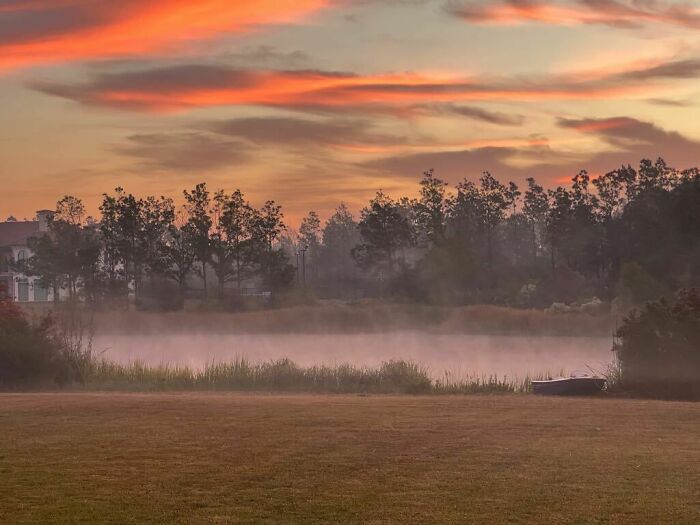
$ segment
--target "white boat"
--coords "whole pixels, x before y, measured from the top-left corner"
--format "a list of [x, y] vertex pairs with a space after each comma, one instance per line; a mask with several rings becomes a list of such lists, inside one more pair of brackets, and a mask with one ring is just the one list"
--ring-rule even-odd
[[547, 380], [542, 380], [532, 381], [532, 389], [535, 394], [548, 395], [592, 395], [601, 391], [606, 382], [605, 378], [590, 375], [584, 372], [575, 371], [571, 373], [569, 377], [560, 377]]

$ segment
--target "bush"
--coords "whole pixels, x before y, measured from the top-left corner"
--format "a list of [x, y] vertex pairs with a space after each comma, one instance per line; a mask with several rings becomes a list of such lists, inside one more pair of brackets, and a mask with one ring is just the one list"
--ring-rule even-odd
[[72, 358], [56, 329], [53, 319], [47, 316], [38, 322], [30, 322], [22, 311], [15, 304], [8, 300], [0, 300], [0, 389], [16, 389], [61, 386], [74, 380], [78, 375], [78, 371]]
[[284, 359], [254, 364], [242, 358], [225, 363], [211, 363], [201, 370], [169, 365], [149, 366], [137, 362], [126, 366], [102, 360], [94, 362], [84, 386], [89, 389], [166, 390], [216, 390], [338, 393], [376, 393], [417, 394], [434, 392], [433, 384], [426, 369], [412, 362], [400, 361], [389, 361], [376, 368], [357, 367], [346, 363], [331, 367], [323, 365], [303, 367], [288, 359]]
[[620, 387], [636, 395], [667, 398], [700, 399], [700, 289], [694, 288], [681, 291], [675, 304], [671, 305], [664, 299], [648, 303], [643, 309], [634, 311], [624, 319], [624, 323], [617, 333], [618, 341], [615, 346], [619, 358]]

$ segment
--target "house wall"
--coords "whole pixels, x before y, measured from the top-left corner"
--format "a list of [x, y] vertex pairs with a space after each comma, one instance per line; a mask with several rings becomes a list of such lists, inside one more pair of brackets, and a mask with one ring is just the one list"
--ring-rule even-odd
[[[13, 301], [20, 302], [46, 302], [53, 301], [53, 290], [45, 289], [39, 285], [39, 277], [28, 277], [21, 273], [10, 270], [9, 271], [0, 273], [0, 281], [7, 286], [9, 296]], [[7, 256], [11, 256], [15, 262], [31, 257], [32, 253], [27, 246], [12, 246], [8, 251]]]

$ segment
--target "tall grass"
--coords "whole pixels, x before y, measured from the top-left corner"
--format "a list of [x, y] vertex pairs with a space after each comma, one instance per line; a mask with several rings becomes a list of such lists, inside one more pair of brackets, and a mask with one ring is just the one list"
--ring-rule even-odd
[[104, 360], [95, 360], [79, 388], [95, 390], [174, 391], [254, 391], [328, 393], [434, 394], [514, 393], [529, 392], [529, 378], [485, 377], [452, 378], [449, 374], [438, 380], [432, 379], [427, 368], [413, 362], [400, 360], [386, 362], [377, 367], [360, 367], [348, 364], [302, 367], [288, 359], [284, 359], [260, 363], [252, 363], [243, 357], [229, 362], [211, 363], [201, 369], [175, 365], [148, 365], [138, 362], [124, 365]]

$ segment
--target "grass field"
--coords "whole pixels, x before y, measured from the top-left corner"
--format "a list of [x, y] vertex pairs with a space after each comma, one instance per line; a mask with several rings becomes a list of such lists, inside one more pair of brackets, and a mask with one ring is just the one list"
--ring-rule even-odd
[[613, 399], [565, 399], [512, 396], [415, 397], [212, 394], [32, 394], [0, 395], [0, 523], [110, 522], [121, 523], [576, 523], [700, 523], [700, 404]]

